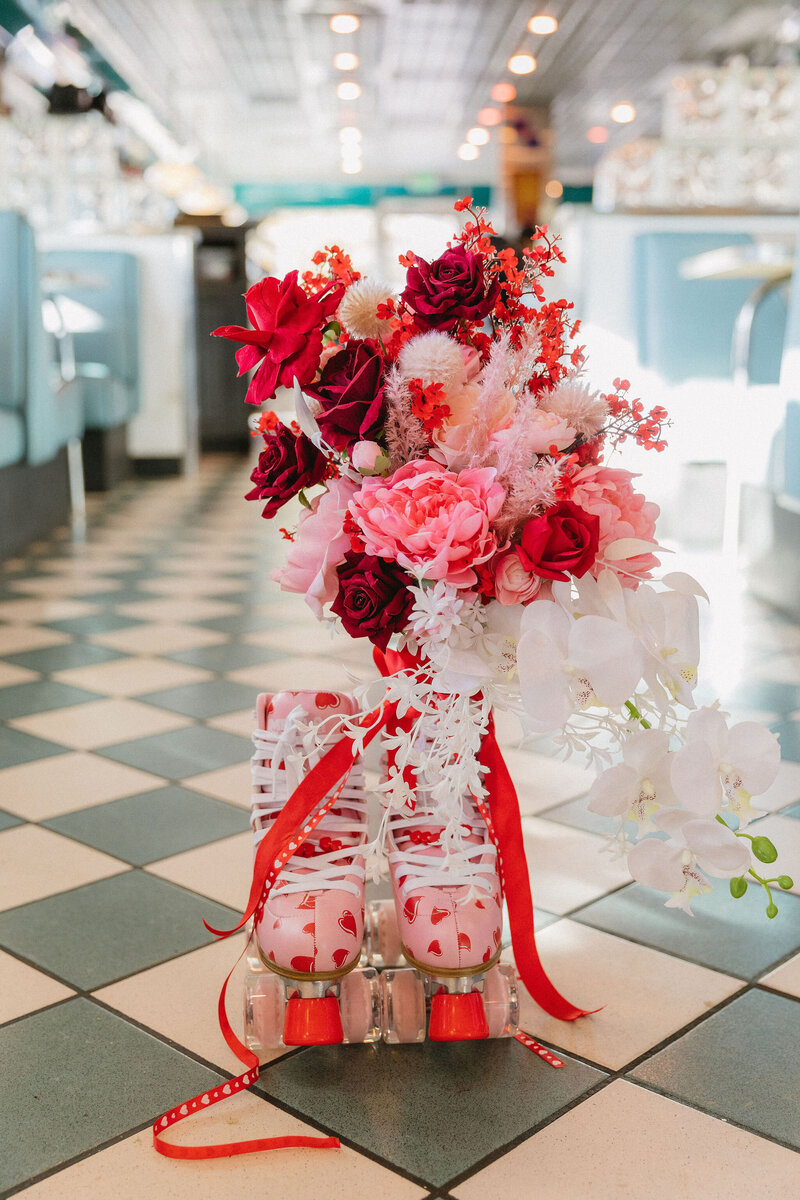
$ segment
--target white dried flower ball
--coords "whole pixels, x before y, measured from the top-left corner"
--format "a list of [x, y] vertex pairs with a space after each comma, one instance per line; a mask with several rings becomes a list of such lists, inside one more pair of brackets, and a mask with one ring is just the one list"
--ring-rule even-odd
[[378, 306], [386, 302], [390, 295], [390, 289], [380, 283], [363, 277], [348, 287], [336, 313], [336, 317], [350, 335], [358, 339], [385, 337], [391, 334], [390, 321], [379, 319], [377, 315]]
[[561, 417], [578, 432], [591, 438], [602, 429], [608, 414], [607, 405], [598, 392], [591, 392], [588, 385], [577, 376], [567, 376], [549, 393], [541, 397], [540, 402], [541, 407]]
[[447, 393], [462, 384], [466, 377], [464, 358], [460, 345], [446, 334], [438, 331], [430, 331], [414, 337], [404, 344], [398, 358], [399, 367], [404, 378], [408, 379], [421, 378], [424, 388], [435, 382], [441, 383]]

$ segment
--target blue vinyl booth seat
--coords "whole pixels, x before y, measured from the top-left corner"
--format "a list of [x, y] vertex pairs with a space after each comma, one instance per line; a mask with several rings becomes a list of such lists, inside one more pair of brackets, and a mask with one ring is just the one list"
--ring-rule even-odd
[[126, 252], [107, 250], [78, 249], [51, 251], [44, 256], [46, 278], [57, 304], [61, 296], [82, 305], [99, 318], [99, 328], [76, 330], [71, 334], [76, 374], [83, 402], [84, 423], [87, 430], [105, 430], [124, 425], [138, 412], [140, 403], [138, 345], [139, 311], [138, 265], [135, 256]]
[[[662, 232], [639, 235], [635, 240], [634, 258], [636, 321], [640, 363], [657, 371], [665, 382], [675, 384], [698, 378], [730, 379], [733, 327], [739, 311], [757, 284], [755, 279], [701, 280], [681, 278], [679, 268], [682, 261], [696, 255], [733, 245], [750, 244], [753, 240], [748, 234], [692, 232], [682, 233]], [[753, 326], [749, 378], [754, 385], [778, 383], [786, 319], [786, 305], [778, 290], [767, 297], [759, 307]]]
[[0, 325], [4, 347], [0, 355], [0, 468], [22, 463], [34, 466], [49, 462], [71, 439], [80, 437], [83, 430], [83, 414], [80, 396], [74, 387], [60, 387], [54, 379], [52, 344], [43, 327], [39, 266], [33, 233], [26, 221], [16, 212], [0, 211]]

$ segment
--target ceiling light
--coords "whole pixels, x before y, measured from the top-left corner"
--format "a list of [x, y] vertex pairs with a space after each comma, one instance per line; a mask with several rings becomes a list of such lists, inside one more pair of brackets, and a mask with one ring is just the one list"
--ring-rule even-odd
[[548, 15], [540, 14], [532, 17], [528, 23], [528, 28], [531, 33], [544, 36], [554, 33], [558, 28], [558, 23], [557, 19]]
[[362, 134], [360, 129], [354, 126], [344, 126], [339, 131], [340, 142], [350, 144], [359, 143], [362, 139]]
[[548, 181], [544, 189], [547, 196], [552, 199], [559, 199], [563, 194], [563, 186], [560, 181], [553, 179]]
[[603, 144], [608, 141], [609, 133], [608, 129], [603, 126], [596, 125], [589, 128], [586, 134], [587, 139], [590, 143], [597, 144]]
[[626, 124], [632, 122], [636, 116], [636, 109], [631, 103], [619, 103], [612, 108], [610, 114], [612, 120], [620, 124]]
[[345, 81], [338, 84], [336, 91], [339, 99], [345, 101], [351, 101], [359, 98], [362, 90], [358, 83], [351, 81]]
[[334, 33], [343, 34], [348, 34], [353, 33], [360, 27], [360, 21], [358, 17], [352, 14], [342, 14], [333, 15], [330, 20], [330, 28]]
[[503, 125], [498, 132], [498, 136], [501, 141], [506, 144], [514, 144], [518, 139], [518, 134], [516, 129], [508, 125]]
[[457, 153], [459, 158], [465, 161], [473, 161], [479, 157], [479, 151], [476, 145], [468, 143], [463, 143], [458, 149]]
[[471, 128], [467, 133], [466, 141], [475, 146], [480, 146], [488, 144], [490, 137], [488, 130], [479, 126]]
[[535, 70], [537, 65], [536, 60], [530, 53], [520, 53], [512, 56], [508, 61], [508, 69], [513, 73], [517, 75], [523, 75], [531, 73]]
[[188, 215], [213, 215], [220, 214], [233, 203], [233, 199], [229, 190], [207, 182], [203, 182], [186, 190], [178, 195], [176, 202], [179, 208]]
[[357, 55], [349, 52], [340, 52], [334, 56], [334, 65], [337, 70], [348, 71], [357, 69], [359, 65], [359, 60]]
[[480, 125], [493, 127], [500, 124], [503, 118], [500, 110], [492, 107], [487, 107], [480, 110], [478, 114], [478, 121]]
[[508, 103], [514, 100], [517, 94], [516, 89], [513, 84], [506, 82], [498, 82], [491, 90], [491, 95], [494, 100], [501, 103]]
[[356, 174], [361, 172], [363, 168], [360, 159], [347, 159], [342, 162], [341, 168], [343, 173], [348, 174]]

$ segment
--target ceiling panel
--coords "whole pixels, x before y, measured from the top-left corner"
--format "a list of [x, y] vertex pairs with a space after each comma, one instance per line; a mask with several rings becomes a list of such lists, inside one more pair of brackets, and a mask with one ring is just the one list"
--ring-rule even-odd
[[[336, 0], [91, 0], [69, 0], [74, 21], [182, 138], [200, 145], [205, 163], [227, 181], [315, 179], [339, 175], [337, 129], [341, 123], [358, 123], [364, 131], [364, 177], [376, 181], [404, 180], [417, 171], [438, 171], [452, 178], [490, 179], [494, 171], [494, 148], [483, 151], [479, 167], [460, 163], [454, 152], [498, 78], [507, 78], [506, 61], [515, 50], [531, 50], [540, 64], [535, 74], [514, 79], [521, 100], [541, 108], [552, 104], [559, 162], [584, 174], [599, 152], [585, 141], [587, 126], [604, 121], [613, 102], [631, 99], [642, 114], [636, 128], [647, 131], [658, 120], [657, 81], [672, 63], [700, 58], [705, 42], [734, 14], [753, 7], [752, 0], [544, 0], [541, 8], [559, 18], [559, 32], [548, 38], [530, 36], [525, 24], [537, 5], [513, 0], [362, 0], [342, 6], [361, 15], [361, 28], [352, 37], [332, 34], [328, 22]], [[364, 90], [358, 103], [343, 105], [334, 96], [337, 81], [356, 77]], [[347, 48], [362, 60], [354, 76], [334, 70], [333, 54]], [[614, 137], [630, 137], [630, 130], [619, 130]]]

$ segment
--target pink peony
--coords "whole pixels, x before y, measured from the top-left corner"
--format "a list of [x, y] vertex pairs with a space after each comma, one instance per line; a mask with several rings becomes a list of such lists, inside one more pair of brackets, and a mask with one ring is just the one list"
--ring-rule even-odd
[[496, 538], [489, 525], [499, 513], [505, 498], [504, 489], [496, 481], [494, 468], [469, 469], [456, 474], [429, 460], [415, 460], [404, 465], [390, 479], [368, 478], [351, 502], [350, 510], [362, 533], [368, 554], [395, 561], [413, 573], [421, 568], [425, 578], [444, 581], [456, 587], [472, 587], [478, 581], [474, 567], [488, 560], [497, 549]]
[[318, 618], [322, 618], [324, 605], [333, 602], [339, 590], [337, 567], [343, 562], [350, 547], [350, 537], [343, 532], [343, 523], [348, 504], [358, 486], [344, 478], [329, 480], [325, 493], [311, 501], [311, 508], [301, 515], [295, 540], [290, 546], [284, 566], [272, 572], [271, 577], [285, 591], [304, 594], [305, 600]]
[[633, 489], [632, 480], [637, 477], [628, 470], [589, 465], [580, 469], [573, 477], [574, 488], [571, 499], [587, 512], [597, 515], [600, 521], [598, 561], [591, 573], [596, 575], [604, 565], [619, 573], [620, 582], [625, 586], [635, 588], [642, 579], [649, 578], [653, 569], [660, 564], [655, 554], [644, 554], [616, 562], [602, 563], [604, 549], [611, 543], [622, 538], [633, 538], [655, 541], [655, 524], [660, 511], [658, 506]]
[[516, 548], [498, 556], [494, 564], [494, 580], [496, 597], [501, 605], [509, 606], [523, 603], [530, 600], [539, 592], [543, 581], [539, 576], [530, 572], [523, 566]]

